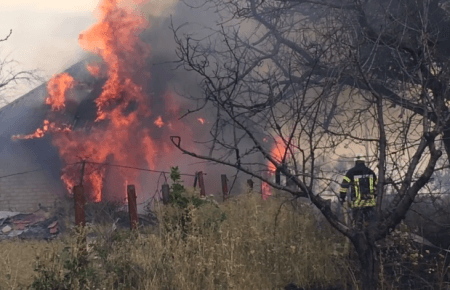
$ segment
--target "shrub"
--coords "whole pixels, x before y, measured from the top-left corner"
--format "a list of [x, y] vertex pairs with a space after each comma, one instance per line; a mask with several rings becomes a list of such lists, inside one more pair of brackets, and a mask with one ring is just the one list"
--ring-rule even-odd
[[[188, 193], [182, 183], [181, 176], [178, 167], [172, 167], [170, 177], [172, 181], [172, 185], [170, 188], [170, 203], [169, 210], [166, 210], [162, 220], [164, 221], [165, 229], [169, 231], [179, 229], [182, 231], [184, 240], [188, 233], [193, 234], [195, 230], [199, 235], [205, 228], [211, 228], [217, 230], [220, 223], [225, 220], [226, 216], [220, 209], [218, 205], [211, 200], [199, 198], [193, 194]], [[194, 228], [192, 219], [195, 215], [198, 219], [199, 215], [194, 213], [200, 210], [201, 221], [201, 225], [196, 225]]]
[[67, 241], [69, 245], [63, 248], [60, 253], [52, 252], [44, 259], [37, 257], [35, 271], [37, 272], [37, 276], [30, 288], [40, 290], [54, 290], [77, 289], [89, 289], [98, 286], [99, 282], [96, 270], [87, 260], [85, 249], [86, 249], [86, 229], [79, 227], [75, 229], [76, 235]]

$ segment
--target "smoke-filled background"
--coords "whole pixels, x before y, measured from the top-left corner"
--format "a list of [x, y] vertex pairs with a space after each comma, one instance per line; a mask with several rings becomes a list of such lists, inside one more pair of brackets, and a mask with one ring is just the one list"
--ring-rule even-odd
[[[89, 75], [86, 69], [87, 62], [79, 62], [93, 56], [81, 48], [78, 42], [80, 33], [86, 30], [97, 21], [95, 1], [79, 1], [72, 5], [49, 1], [38, 4], [17, 1], [6, 5], [0, 15], [0, 33], [7, 35], [12, 28], [13, 33], [8, 41], [4, 42], [2, 54], [20, 62], [18, 69], [40, 69], [47, 80], [52, 76], [67, 70], [77, 80], [83, 82], [82, 86], [67, 94], [67, 106], [64, 114], [56, 116], [44, 102], [46, 97], [45, 84], [33, 90], [22, 99], [15, 102], [10, 110], [3, 110], [0, 115], [2, 124], [1, 139], [3, 146], [1, 154], [4, 167], [2, 171], [3, 175], [27, 170], [35, 164], [45, 169], [48, 178], [59, 190], [59, 194], [64, 194], [64, 187], [60, 183], [61, 170], [64, 166], [63, 154], [55, 149], [55, 139], [49, 134], [42, 138], [12, 141], [8, 137], [18, 134], [30, 134], [42, 125], [42, 120], [52, 116], [61, 122], [72, 124], [75, 130], [85, 130], [91, 126], [96, 117], [94, 100], [101, 92], [101, 87], [104, 83]], [[181, 114], [200, 105], [191, 102], [179, 96], [183, 94], [201, 94], [197, 87], [197, 80], [194, 75], [180, 69], [175, 70], [176, 65], [172, 63], [176, 59], [173, 35], [169, 28], [171, 15], [175, 25], [193, 21], [208, 27], [214, 25], [215, 17], [213, 11], [203, 11], [200, 17], [197, 10], [191, 10], [182, 3], [174, 1], [161, 1], [151, 0], [139, 9], [149, 21], [149, 26], [141, 35], [141, 39], [150, 45], [150, 57], [143, 68], [132, 73], [136, 76], [141, 76], [146, 104], [155, 116], [160, 115], [163, 121], [169, 119], [175, 122]], [[236, 171], [228, 167], [209, 164], [182, 154], [174, 146], [168, 148], [170, 135], [182, 135], [182, 144], [202, 155], [208, 155], [207, 147], [199, 142], [210, 139], [209, 132], [214, 120], [213, 110], [205, 110], [179, 121], [180, 125], [174, 125], [174, 130], [157, 130], [152, 119], [144, 121], [131, 134], [139, 134], [142, 128], [152, 128], [150, 135], [159, 150], [154, 157], [154, 170], [169, 171], [171, 166], [179, 166], [182, 173], [192, 174], [198, 170], [206, 171], [205, 182], [207, 194], [219, 194], [221, 190], [220, 183], [220, 174], [226, 174], [230, 180]], [[157, 173], [140, 172], [138, 179], [138, 202], [142, 202], [152, 197], [164, 181], [165, 177]], [[108, 166], [103, 190], [111, 196], [119, 197], [125, 194], [126, 172]], [[33, 87], [22, 86], [6, 93], [1, 97], [10, 102], [28, 92]], [[132, 152], [133, 160], [122, 159], [122, 163], [113, 157], [108, 157], [106, 161], [127, 166], [140, 166], [139, 162], [134, 162], [140, 157], [140, 152]], [[242, 175], [233, 187], [232, 194], [240, 192], [246, 177]], [[134, 138], [130, 134], [129, 143], [129, 151], [138, 150], [134, 145]], [[192, 185], [194, 177], [182, 177], [187, 185]], [[79, 174], [80, 168], [74, 166], [73, 175]], [[102, 146], [105, 140], [98, 140], [98, 147]], [[130, 107], [130, 112], [136, 109]]]

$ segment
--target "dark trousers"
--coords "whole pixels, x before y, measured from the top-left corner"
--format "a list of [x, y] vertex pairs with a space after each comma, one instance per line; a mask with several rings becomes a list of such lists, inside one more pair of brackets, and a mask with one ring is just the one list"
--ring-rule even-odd
[[369, 221], [372, 217], [374, 213], [374, 207], [363, 207], [361, 208], [353, 208], [352, 211], [353, 225], [358, 229], [362, 229], [362, 227], [364, 223], [368, 223]]

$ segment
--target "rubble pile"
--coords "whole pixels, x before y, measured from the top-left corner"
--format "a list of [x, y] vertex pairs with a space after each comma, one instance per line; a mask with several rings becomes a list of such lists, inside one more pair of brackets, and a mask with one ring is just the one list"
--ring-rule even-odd
[[[50, 240], [55, 238], [60, 234], [64, 233], [67, 229], [75, 226], [73, 210], [66, 210], [59, 208], [52, 212], [42, 207], [40, 209], [32, 213], [27, 214], [19, 212], [0, 211], [0, 241], [17, 237], [25, 240], [29, 239]], [[86, 223], [91, 224], [110, 224], [117, 228], [126, 229], [130, 229], [130, 221], [128, 212], [117, 208], [105, 208], [104, 204], [98, 204], [86, 205]], [[157, 225], [157, 218], [151, 213], [139, 215], [139, 225], [145, 227]]]
[[49, 240], [57, 236], [59, 232], [58, 224], [58, 220], [56, 216], [52, 216], [51, 213], [41, 209], [37, 211], [29, 214], [25, 214], [18, 212], [14, 212], [0, 211], [0, 240], [16, 237], [23, 239], [38, 239]]

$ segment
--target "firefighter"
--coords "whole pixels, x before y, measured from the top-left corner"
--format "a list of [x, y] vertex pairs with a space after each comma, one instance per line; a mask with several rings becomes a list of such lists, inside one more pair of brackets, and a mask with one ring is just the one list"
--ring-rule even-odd
[[355, 166], [348, 171], [344, 177], [341, 185], [340, 198], [341, 203], [344, 203], [347, 196], [349, 197], [350, 209], [351, 207], [353, 221], [357, 228], [360, 230], [364, 219], [367, 223], [374, 213], [374, 208], [376, 204], [376, 187], [377, 177], [373, 171], [365, 165], [364, 161], [361, 155], [357, 155], [355, 158]]

